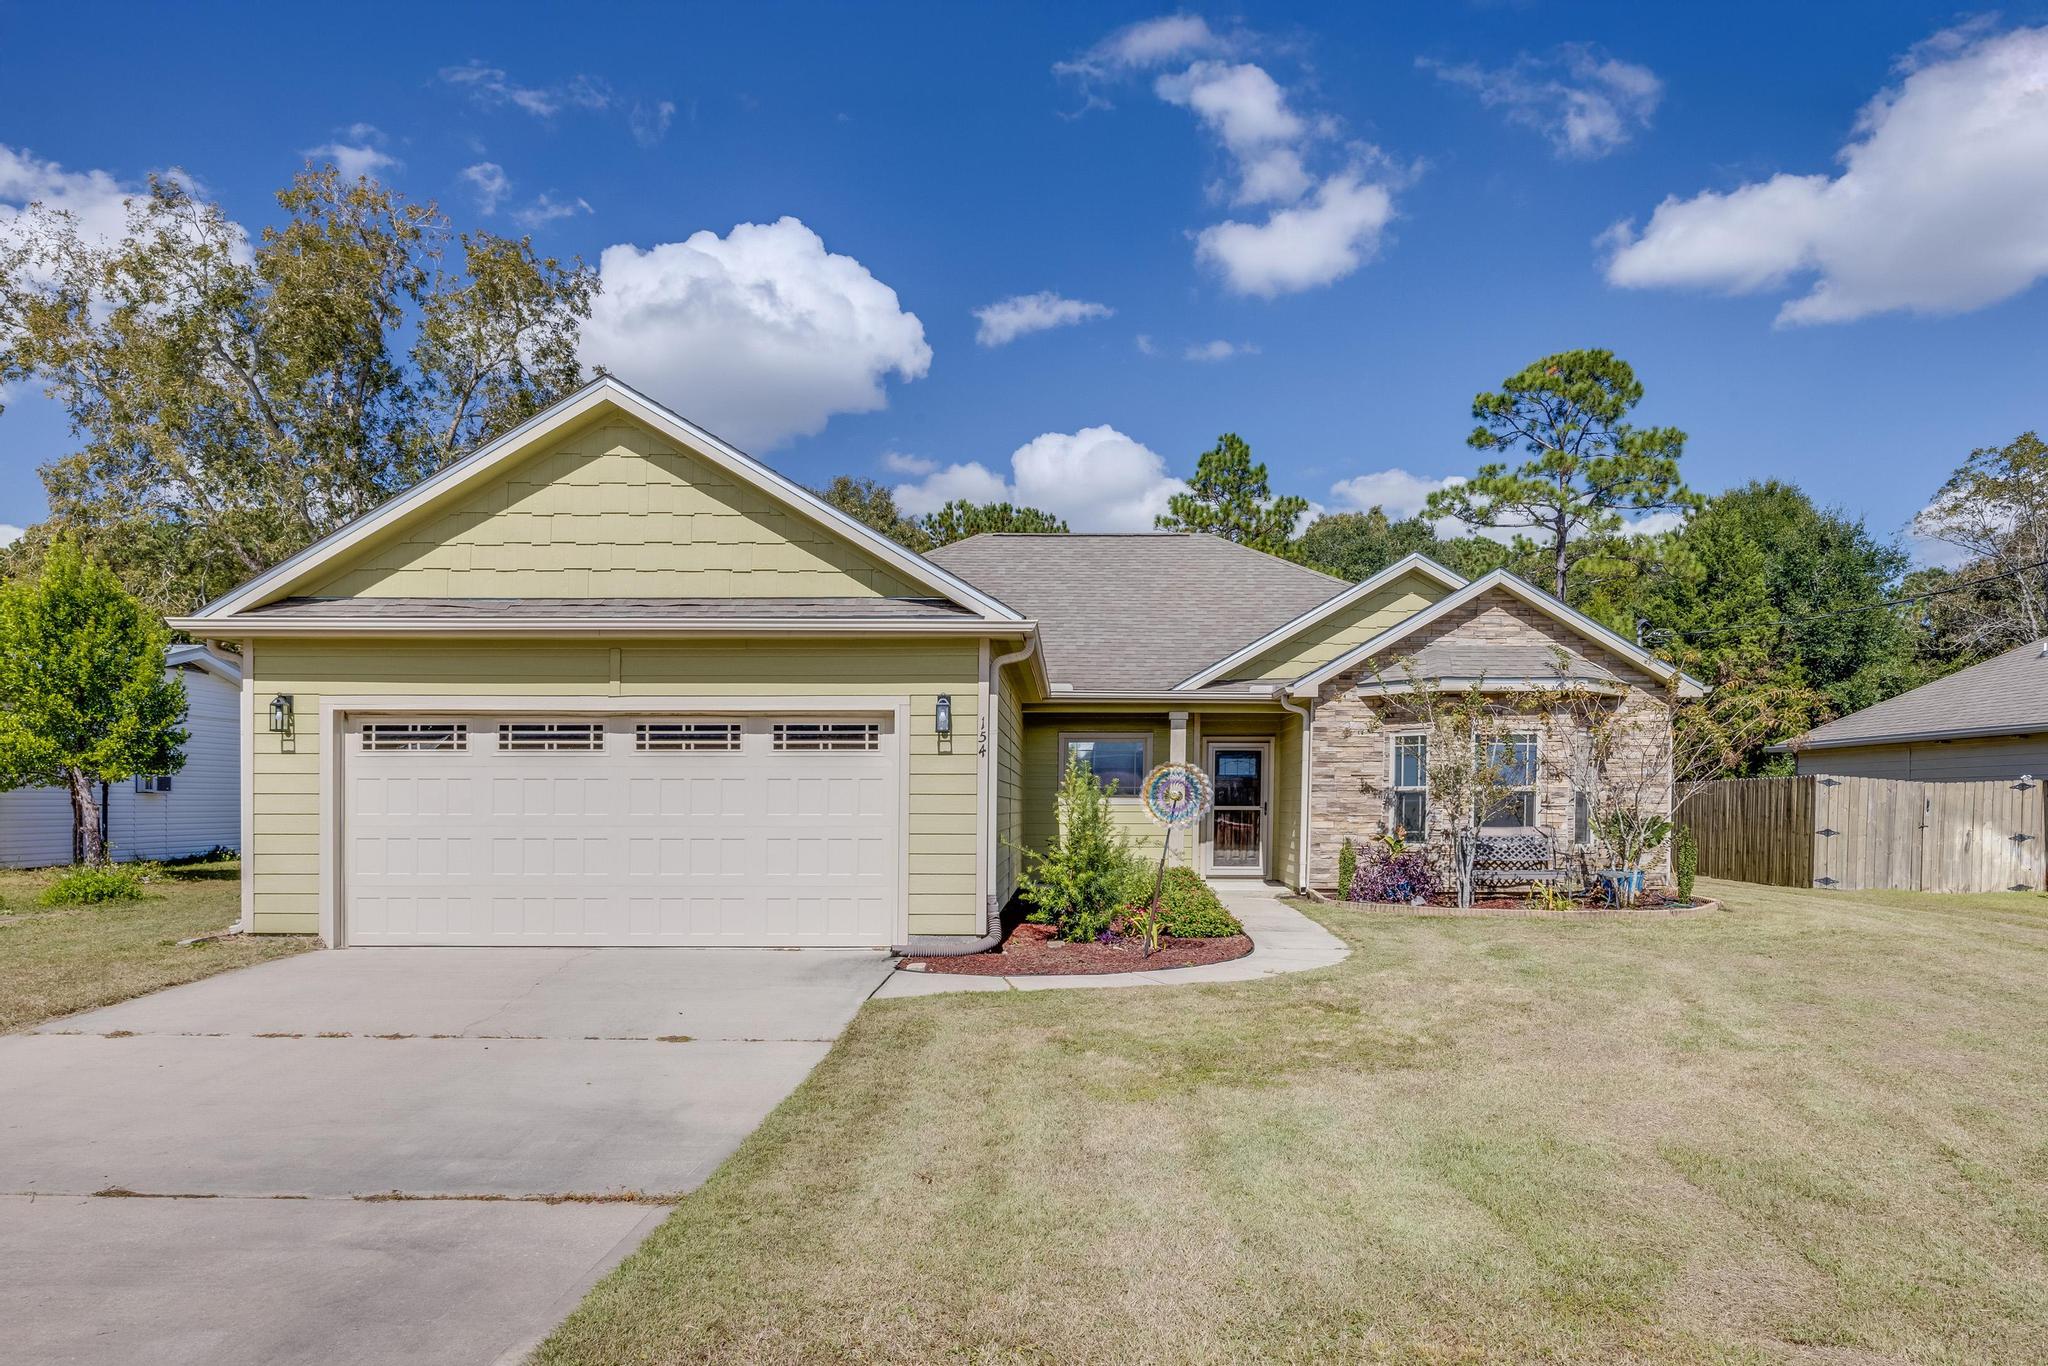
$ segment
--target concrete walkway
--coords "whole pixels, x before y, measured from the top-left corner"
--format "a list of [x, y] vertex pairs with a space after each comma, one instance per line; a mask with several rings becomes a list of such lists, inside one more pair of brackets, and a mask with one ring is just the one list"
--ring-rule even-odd
[[1289, 889], [1273, 884], [1212, 883], [1227, 908], [1238, 918], [1255, 944], [1251, 954], [1228, 962], [1150, 972], [1008, 976], [992, 976], [894, 971], [874, 994], [877, 999], [923, 996], [952, 992], [1175, 986], [1237, 982], [1330, 966], [1345, 959], [1350, 951], [1339, 938], [1283, 902]]

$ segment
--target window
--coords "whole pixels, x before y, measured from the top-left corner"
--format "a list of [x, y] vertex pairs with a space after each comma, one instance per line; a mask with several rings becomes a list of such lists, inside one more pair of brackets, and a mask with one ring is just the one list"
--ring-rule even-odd
[[1480, 813], [1480, 825], [1491, 828], [1535, 827], [1537, 813], [1535, 783], [1537, 755], [1537, 738], [1534, 732], [1514, 732], [1494, 737], [1481, 737], [1475, 740], [1476, 756], [1479, 762], [1488, 767], [1500, 765], [1503, 785], [1510, 790], [1490, 812]]
[[880, 750], [880, 724], [872, 721], [854, 722], [802, 722], [776, 723], [773, 728], [773, 748], [778, 751], [809, 752], [866, 752]]
[[502, 722], [498, 728], [498, 748], [502, 751], [537, 752], [585, 752], [602, 751], [605, 741], [603, 722], [594, 721], [572, 721], [568, 722]]
[[1061, 768], [1062, 777], [1070, 761], [1077, 757], [1103, 787], [1111, 787], [1116, 796], [1136, 799], [1149, 768], [1149, 735], [1142, 733], [1081, 735], [1064, 737]]
[[635, 749], [644, 752], [662, 751], [737, 752], [741, 747], [741, 726], [735, 722], [645, 722], [637, 724], [635, 730]]
[[400, 723], [387, 722], [365, 724], [362, 729], [362, 748], [366, 751], [459, 751], [467, 749], [468, 728], [465, 723], [451, 722]]
[[167, 793], [172, 790], [173, 780], [171, 775], [136, 775], [134, 779], [134, 790], [138, 793]]
[[1428, 740], [1427, 734], [1395, 734], [1392, 742], [1391, 825], [1409, 837], [1419, 839], [1426, 835]]
[[1581, 846], [1591, 845], [1592, 798], [1590, 792], [1580, 789], [1574, 791], [1573, 844]]

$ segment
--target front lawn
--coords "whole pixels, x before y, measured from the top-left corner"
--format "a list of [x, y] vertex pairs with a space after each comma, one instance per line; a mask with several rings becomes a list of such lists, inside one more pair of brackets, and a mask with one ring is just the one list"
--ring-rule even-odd
[[239, 917], [239, 863], [229, 860], [167, 869], [141, 901], [58, 907], [41, 906], [37, 899], [62, 870], [0, 870], [0, 1032], [19, 1029], [53, 1017], [124, 1000], [144, 993], [314, 947], [309, 937], [244, 938], [179, 947], [176, 941], [229, 928]]
[[542, 1346], [542, 1362], [866, 1360], [1535, 1359], [2030, 1361], [2048, 1355], [2048, 897], [1810, 892], [1702, 883], [1732, 910], [1690, 919], [1555, 921], [1376, 918], [1317, 909], [1357, 950], [1342, 966], [1256, 984], [1137, 990], [973, 994], [870, 1003], [808, 1082]]

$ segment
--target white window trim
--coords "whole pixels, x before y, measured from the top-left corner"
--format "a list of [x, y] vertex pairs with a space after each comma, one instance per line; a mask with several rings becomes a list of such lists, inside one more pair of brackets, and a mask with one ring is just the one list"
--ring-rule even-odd
[[[1142, 746], [1138, 787], [1142, 787], [1145, 774], [1149, 773], [1153, 766], [1153, 733], [1148, 729], [1133, 728], [1124, 730], [1107, 730], [1060, 732], [1058, 736], [1058, 772], [1055, 785], [1063, 780], [1069, 764], [1069, 751], [1072, 744], [1078, 742], [1120, 741], [1138, 740]], [[1129, 792], [1118, 791], [1108, 799], [1115, 803], [1134, 803], [1142, 800], [1142, 793], [1135, 789]]]
[[[1419, 830], [1405, 832], [1407, 838], [1426, 839], [1428, 834], [1428, 817], [1432, 805], [1427, 784], [1428, 747], [1432, 732], [1426, 727], [1389, 728], [1387, 751], [1388, 777], [1387, 827], [1391, 833], [1398, 811], [1398, 798], [1404, 792], [1418, 792], [1422, 795], [1424, 816], [1423, 827]], [[1397, 755], [1398, 743], [1402, 738], [1420, 738], [1424, 743], [1424, 771], [1422, 784], [1418, 787], [1404, 787], [1400, 785]]]
[[[1476, 730], [1473, 735], [1475, 750], [1481, 743], [1488, 743], [1497, 738], [1513, 740], [1526, 736], [1532, 742], [1528, 784], [1515, 786], [1511, 791], [1530, 793], [1529, 822], [1523, 826], [1494, 828], [1541, 829], [1541, 775], [1543, 735], [1541, 729], [1511, 728], [1485, 735]], [[1484, 816], [1478, 818], [1483, 826]]]

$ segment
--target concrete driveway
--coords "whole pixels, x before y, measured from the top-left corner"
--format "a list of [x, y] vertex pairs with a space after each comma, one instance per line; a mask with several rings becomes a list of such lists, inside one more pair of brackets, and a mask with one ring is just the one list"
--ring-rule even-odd
[[616, 1196], [670, 1197], [695, 1188], [808, 1072], [891, 966], [874, 952], [657, 949], [359, 949], [282, 959], [0, 1039], [0, 1321], [9, 1324], [7, 1353], [41, 1362], [489, 1362], [532, 1346], [666, 1211]]

